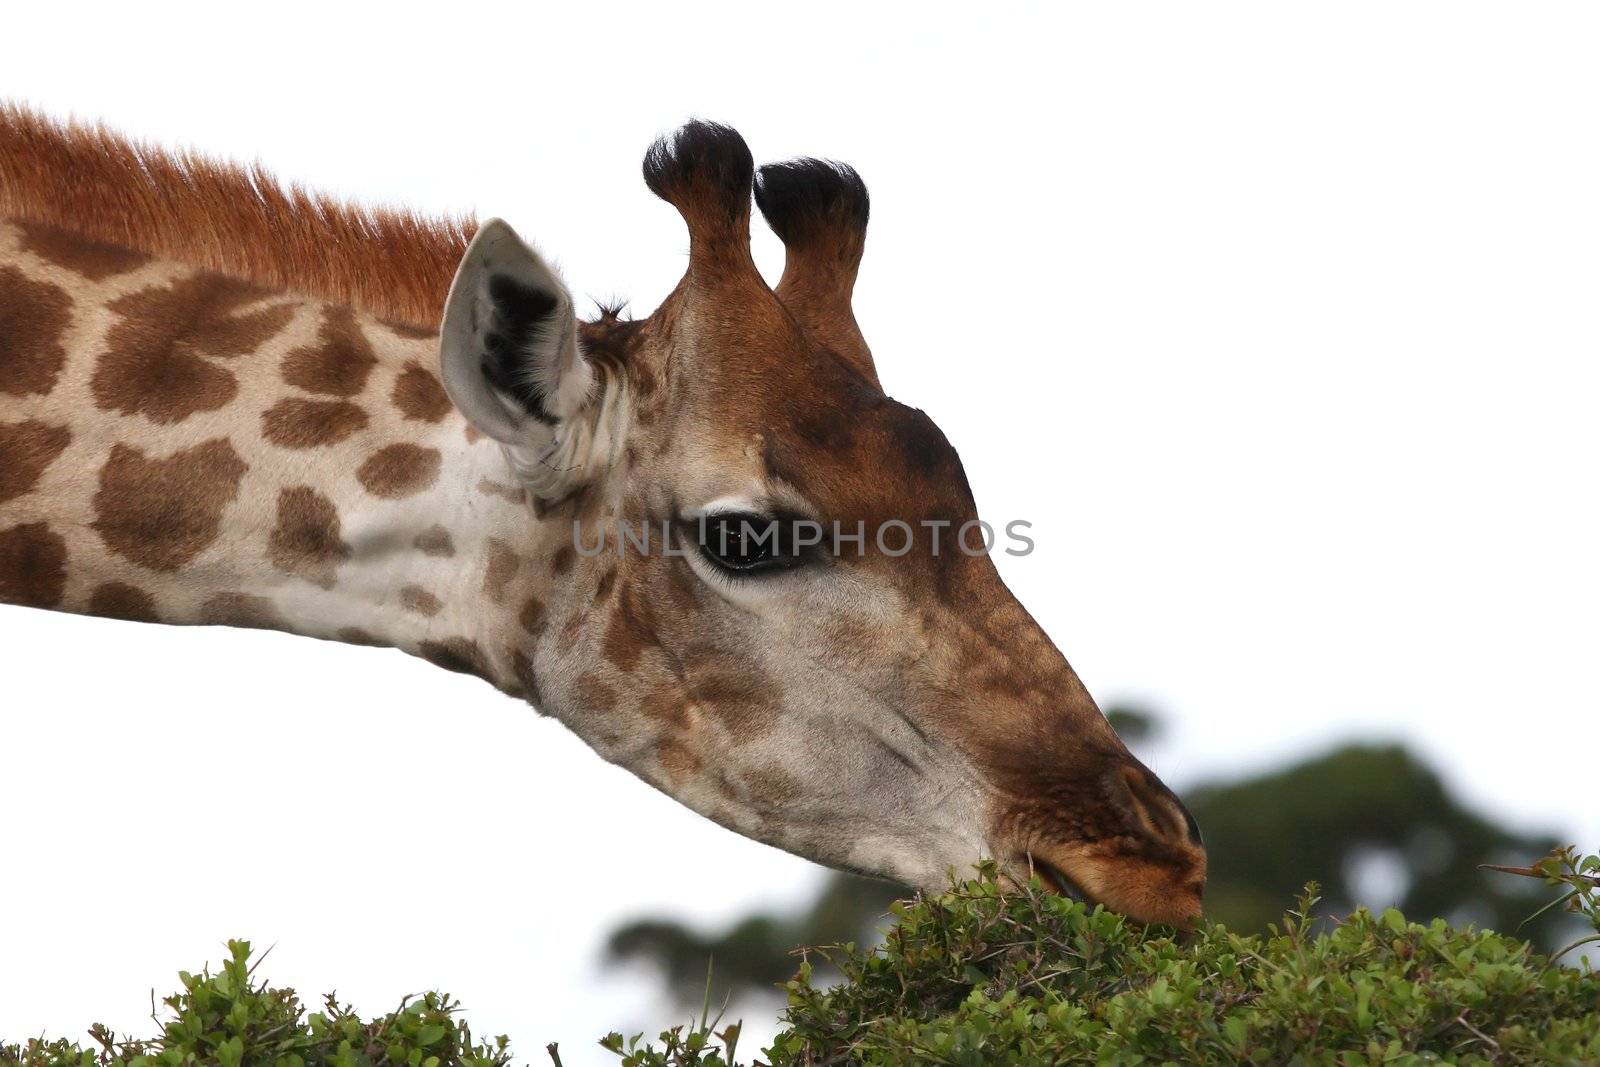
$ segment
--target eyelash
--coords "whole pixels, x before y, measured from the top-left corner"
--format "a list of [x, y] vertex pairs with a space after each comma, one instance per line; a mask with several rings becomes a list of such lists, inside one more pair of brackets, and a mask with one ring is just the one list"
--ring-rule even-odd
[[807, 563], [814, 555], [805, 546], [795, 547], [793, 543], [797, 519], [790, 516], [765, 516], [748, 512], [720, 512], [683, 520], [685, 539], [691, 542], [718, 575], [732, 581], [746, 580], [795, 569]]

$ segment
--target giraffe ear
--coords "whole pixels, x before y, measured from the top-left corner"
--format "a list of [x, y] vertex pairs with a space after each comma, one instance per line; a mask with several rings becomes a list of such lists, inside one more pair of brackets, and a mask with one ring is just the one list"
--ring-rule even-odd
[[592, 373], [579, 348], [572, 296], [555, 271], [503, 221], [491, 218], [478, 229], [459, 266], [446, 303], [441, 331], [441, 378], [452, 401], [478, 430], [503, 444], [543, 450], [561, 436], [560, 427], [586, 407], [593, 382]]

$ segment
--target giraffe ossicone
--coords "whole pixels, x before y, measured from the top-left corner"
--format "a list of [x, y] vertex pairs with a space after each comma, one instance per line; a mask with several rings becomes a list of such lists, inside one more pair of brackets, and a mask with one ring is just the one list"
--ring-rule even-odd
[[[983, 856], [1142, 919], [1188, 925], [1199, 915], [1206, 857], [1193, 821], [1173, 793], [1125, 749], [1061, 654], [1006, 588], [987, 553], [885, 548], [871, 537], [838, 553], [791, 533], [803, 524], [962, 530], [978, 517], [957, 453], [927, 416], [886, 396], [850, 305], [870, 207], [865, 186], [849, 166], [806, 159], [756, 168], [744, 141], [728, 127], [692, 122], [648, 150], [644, 182], [682, 215], [691, 239], [684, 279], [649, 317], [578, 319], [568, 286], [506, 222], [427, 221], [285, 192], [267, 177], [0, 106], [0, 602], [147, 622], [269, 627], [352, 644], [389, 646], [478, 677], [560, 719], [599, 753], [724, 826], [820, 862], [935, 889]], [[787, 247], [782, 279], [769, 288], [750, 257], [752, 200]], [[670, 551], [578, 552], [600, 529], [657, 529]]]

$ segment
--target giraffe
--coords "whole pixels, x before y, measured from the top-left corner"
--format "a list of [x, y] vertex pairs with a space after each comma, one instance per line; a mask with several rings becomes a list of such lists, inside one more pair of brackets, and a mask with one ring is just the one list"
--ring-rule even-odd
[[[1062, 655], [1004, 585], [991, 558], [918, 540], [902, 553], [869, 536], [827, 552], [797, 536], [749, 537], [753, 522], [788, 531], [806, 522], [929, 530], [973, 522], [977, 510], [957, 453], [926, 414], [888, 398], [850, 306], [870, 211], [866, 186], [849, 166], [807, 158], [760, 167], [735, 130], [697, 120], [655, 142], [643, 161], [646, 186], [683, 216], [690, 246], [684, 278], [650, 316], [629, 320], [613, 308], [581, 321], [566, 283], [509, 225], [351, 207], [254, 172], [6, 106], [0, 121], [0, 602], [151, 623], [257, 627], [400, 650], [481, 679], [557, 718], [600, 754], [722, 826], [822, 863], [936, 890], [978, 858], [1145, 921], [1191, 926], [1200, 914], [1206, 859], [1197, 826], [1177, 797], [1124, 746]], [[752, 200], [786, 247], [781, 280], [769, 288], [750, 256]], [[660, 532], [657, 547], [590, 552], [594, 537], [623, 522]]]

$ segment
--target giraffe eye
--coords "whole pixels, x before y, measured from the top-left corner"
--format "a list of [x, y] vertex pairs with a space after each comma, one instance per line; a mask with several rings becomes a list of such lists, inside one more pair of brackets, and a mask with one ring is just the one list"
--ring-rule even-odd
[[716, 567], [731, 574], [746, 575], [791, 569], [806, 563], [808, 547], [817, 543], [818, 537], [809, 535], [807, 521], [766, 516], [750, 513], [729, 512], [704, 515], [691, 522], [691, 531], [703, 556]]

